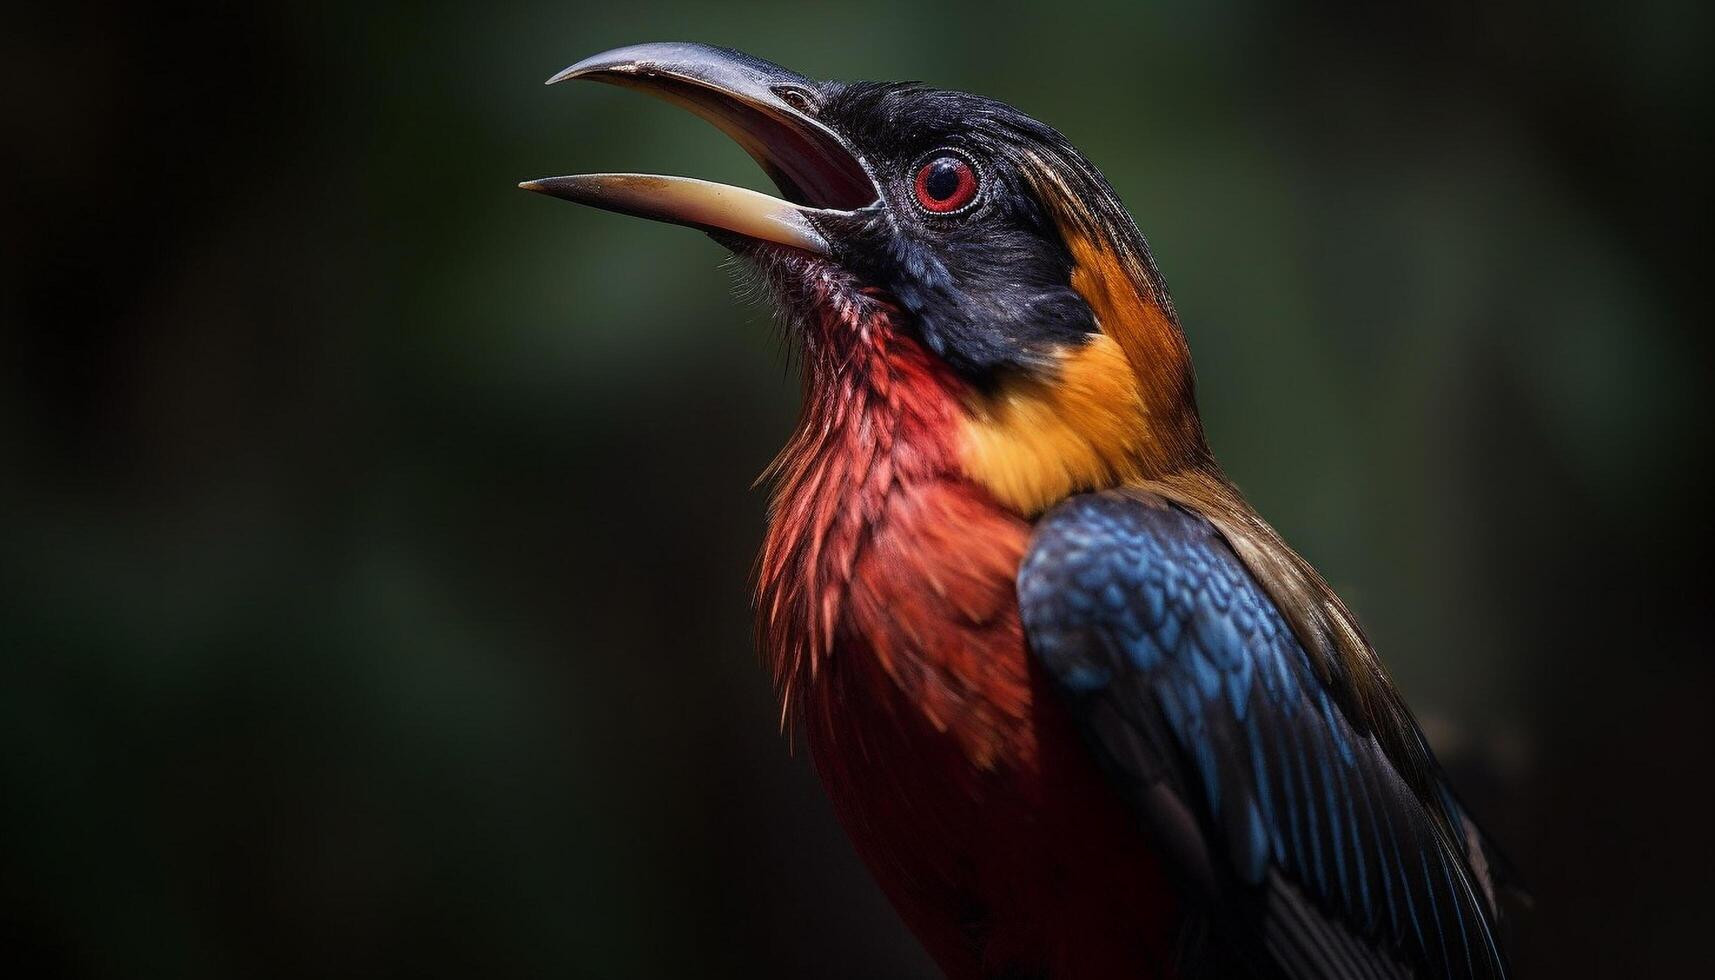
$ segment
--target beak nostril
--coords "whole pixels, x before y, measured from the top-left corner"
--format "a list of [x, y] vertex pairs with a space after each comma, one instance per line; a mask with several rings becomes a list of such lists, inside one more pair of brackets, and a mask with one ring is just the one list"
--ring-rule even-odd
[[801, 87], [789, 85], [783, 85], [774, 87], [774, 92], [786, 103], [795, 110], [812, 116], [819, 108], [813, 95]]

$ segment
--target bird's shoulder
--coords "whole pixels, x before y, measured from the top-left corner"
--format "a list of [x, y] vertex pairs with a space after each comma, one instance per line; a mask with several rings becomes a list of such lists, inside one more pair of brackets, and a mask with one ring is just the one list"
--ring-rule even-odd
[[[1504, 970], [1467, 842], [1457, 838], [1451, 799], [1420, 734], [1382, 676], [1379, 681], [1399, 715], [1368, 715], [1356, 668], [1318, 647], [1322, 637], [1301, 635], [1309, 616], [1289, 616], [1215, 518], [1163, 494], [1106, 490], [1065, 500], [1038, 521], [1017, 578], [1020, 612], [1031, 654], [1061, 689], [1092, 750], [1218, 924], [1248, 920], [1247, 933], [1258, 938], [1257, 954], [1293, 976], [1388, 976], [1426, 969], [1439, 975], [1500, 976]], [[1413, 745], [1426, 759], [1422, 773], [1388, 746]]]

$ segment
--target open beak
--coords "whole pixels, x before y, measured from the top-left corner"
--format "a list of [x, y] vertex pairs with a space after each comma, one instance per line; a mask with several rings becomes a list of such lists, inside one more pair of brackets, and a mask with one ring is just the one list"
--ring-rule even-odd
[[780, 67], [735, 51], [694, 43], [671, 42], [643, 44], [612, 50], [578, 62], [548, 80], [548, 84], [573, 79], [587, 79], [639, 89], [689, 109], [724, 131], [751, 155], [771, 177], [785, 199], [737, 187], [690, 178], [636, 174], [594, 174], [544, 178], [520, 183], [521, 188], [598, 208], [792, 247], [820, 255], [830, 255], [830, 246], [819, 227], [825, 219], [843, 216], [877, 202], [880, 196], [861, 159], [845, 140], [814, 118], [814, 82]]

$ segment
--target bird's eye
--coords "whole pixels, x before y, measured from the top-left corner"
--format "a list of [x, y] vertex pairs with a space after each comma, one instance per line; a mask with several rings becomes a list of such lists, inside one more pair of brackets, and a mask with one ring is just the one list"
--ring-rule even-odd
[[979, 186], [979, 178], [976, 168], [964, 157], [949, 151], [941, 151], [918, 168], [913, 184], [914, 196], [919, 206], [926, 211], [935, 214], [950, 214], [968, 207], [975, 199]]

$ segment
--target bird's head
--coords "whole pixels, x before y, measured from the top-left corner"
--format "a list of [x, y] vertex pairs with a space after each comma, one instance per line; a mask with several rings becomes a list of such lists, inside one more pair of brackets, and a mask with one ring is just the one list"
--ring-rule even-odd
[[1207, 461], [1188, 353], [1167, 293], [1140, 232], [1102, 175], [1060, 133], [1001, 102], [912, 84], [819, 82], [735, 51], [688, 43], [652, 43], [618, 49], [583, 60], [549, 80], [589, 79], [643, 90], [689, 109], [723, 130], [763, 166], [783, 197], [689, 178], [631, 174], [591, 174], [527, 181], [527, 189], [595, 207], [700, 228], [763, 269], [784, 317], [805, 345], [812, 389], [836, 384], [842, 371], [876, 371], [876, 356], [925, 358], [957, 397], [956, 448], [966, 472], [1020, 513], [1033, 513], [1074, 492], [1145, 478]]

